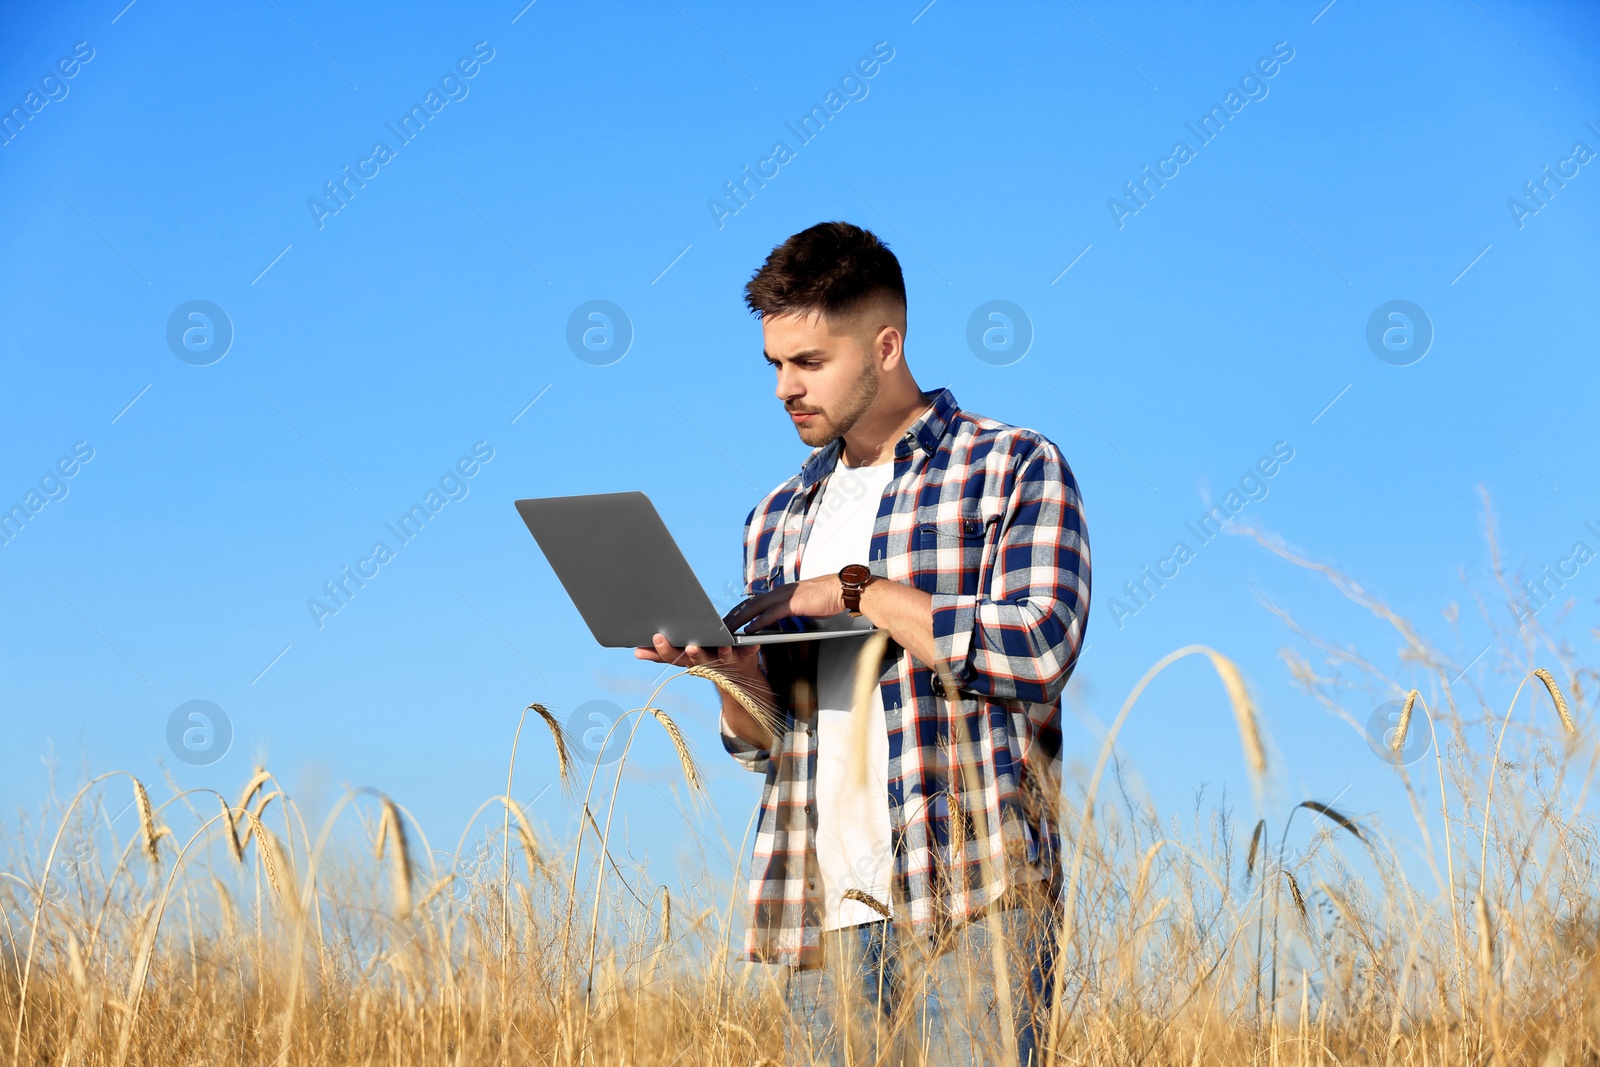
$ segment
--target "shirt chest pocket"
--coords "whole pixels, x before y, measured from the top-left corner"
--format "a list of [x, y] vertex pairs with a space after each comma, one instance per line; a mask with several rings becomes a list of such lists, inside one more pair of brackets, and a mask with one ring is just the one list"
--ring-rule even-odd
[[959, 508], [941, 514], [935, 510], [917, 523], [913, 532], [912, 553], [915, 559], [916, 585], [927, 592], [973, 595], [977, 593], [994, 545], [999, 515], [985, 515], [976, 500], [963, 499]]

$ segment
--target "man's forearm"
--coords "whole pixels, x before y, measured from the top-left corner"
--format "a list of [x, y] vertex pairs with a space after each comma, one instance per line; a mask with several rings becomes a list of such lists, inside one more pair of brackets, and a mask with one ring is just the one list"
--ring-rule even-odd
[[932, 595], [910, 585], [879, 579], [868, 584], [860, 596], [860, 610], [877, 627], [888, 631], [891, 638], [923, 665], [938, 672], [937, 647], [933, 631]]
[[735, 698], [719, 686], [718, 691], [721, 701], [721, 711], [723, 723], [732, 734], [742, 740], [763, 750], [770, 751], [774, 740], [768, 729]]

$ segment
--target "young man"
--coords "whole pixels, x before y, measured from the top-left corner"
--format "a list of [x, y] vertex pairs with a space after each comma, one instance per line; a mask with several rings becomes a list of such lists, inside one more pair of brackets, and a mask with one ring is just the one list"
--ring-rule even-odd
[[[799, 472], [756, 504], [745, 525], [746, 600], [727, 617], [730, 627], [797, 629], [850, 626], [858, 613], [891, 638], [880, 661], [863, 665], [876, 682], [863, 706], [853, 708], [857, 665], [868, 637], [714, 650], [672, 647], [660, 633], [639, 658], [716, 667], [775, 712], [766, 725], [726, 692], [722, 696], [723, 744], [741, 764], [766, 776], [751, 876], [747, 958], [788, 965], [794, 1051], [843, 1063], [842, 1041], [873, 1055], [890, 1021], [934, 1062], [994, 1062], [995, 1051], [1010, 1046], [1028, 1064], [1047, 997], [1059, 882], [1060, 698], [1083, 644], [1090, 594], [1089, 547], [1077, 484], [1059, 449], [1044, 436], [961, 410], [948, 389], [924, 393], [905, 362], [906, 294], [898, 259], [873, 234], [844, 222], [812, 226], [777, 246], [746, 287], [746, 304], [759, 316], [778, 397], [811, 454]], [[1009, 1041], [998, 1023], [1008, 1003], [1013, 1017]], [[997, 946], [1014, 961], [996, 976]]]

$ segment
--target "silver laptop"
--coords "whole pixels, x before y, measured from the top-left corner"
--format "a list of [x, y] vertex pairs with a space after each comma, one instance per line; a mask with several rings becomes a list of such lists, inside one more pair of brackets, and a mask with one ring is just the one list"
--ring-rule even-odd
[[[616, 493], [516, 500], [515, 506], [598, 643], [605, 647], [649, 647], [659, 631], [677, 648], [692, 644], [709, 648], [856, 636], [874, 629], [864, 615], [851, 621], [850, 628], [742, 634], [731, 633], [647, 496], [641, 492]], [[843, 620], [830, 619], [835, 627]]]

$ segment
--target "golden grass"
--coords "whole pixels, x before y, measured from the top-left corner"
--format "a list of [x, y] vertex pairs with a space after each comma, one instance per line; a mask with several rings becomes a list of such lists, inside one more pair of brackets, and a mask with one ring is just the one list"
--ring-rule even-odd
[[[484, 803], [506, 809], [492, 827], [470, 822], [453, 853], [433, 848], [396, 801], [370, 790], [351, 790], [315, 835], [266, 769], [255, 769], [234, 805], [209, 790], [175, 794], [159, 804], [135, 781], [136, 828], [118, 838], [103, 778], [8, 833], [9, 855], [0, 868], [0, 1023], [12, 1027], [2, 1067], [104, 1065], [658, 1065], [786, 1063], [780, 975], [737, 960], [745, 884], [686, 874], [668, 884], [611, 840], [627, 748], [614, 771], [593, 769], [576, 839], [540, 838], [508, 788]], [[1057, 1010], [1042, 1063], [1278, 1067], [1508, 1065], [1567, 1067], [1600, 1062], [1600, 828], [1584, 804], [1600, 762], [1590, 729], [1594, 671], [1563, 662], [1570, 697], [1548, 669], [1502, 654], [1510, 678], [1537, 679], [1554, 701], [1561, 731], [1490, 709], [1473, 690], [1451, 686], [1454, 665], [1432, 649], [1419, 650], [1395, 745], [1401, 747], [1424, 689], [1438, 788], [1425, 815], [1405, 767], [1381, 769], [1413, 799], [1414, 830], [1355, 815], [1367, 801], [1271, 803], [1243, 813], [1223, 804], [1165, 816], [1108, 770], [1117, 733], [1144, 691], [1177, 659], [1203, 655], [1223, 684], [1195, 691], [1195, 731], [1230, 714], [1247, 769], [1263, 780], [1272, 768], [1258, 710], [1238, 666], [1215, 649], [1190, 645], [1157, 663], [1126, 699], [1092, 769], [1073, 773], [1059, 799], [1067, 861]], [[619, 744], [651, 718], [664, 730], [691, 795], [705, 785], [679, 724], [648, 702], [617, 727]], [[528, 706], [551, 729], [550, 767], [564, 777], [570, 761], [560, 724], [539, 703]], [[703, 677], [739, 699], [740, 686], [715, 671], [698, 667], [673, 677]], [[597, 785], [613, 793], [601, 824], [589, 808]], [[376, 819], [370, 851], [349, 812]], [[971, 1038], [981, 1060], [994, 1062], [1001, 1049]], [[886, 914], [885, 901], [853, 897]]]

